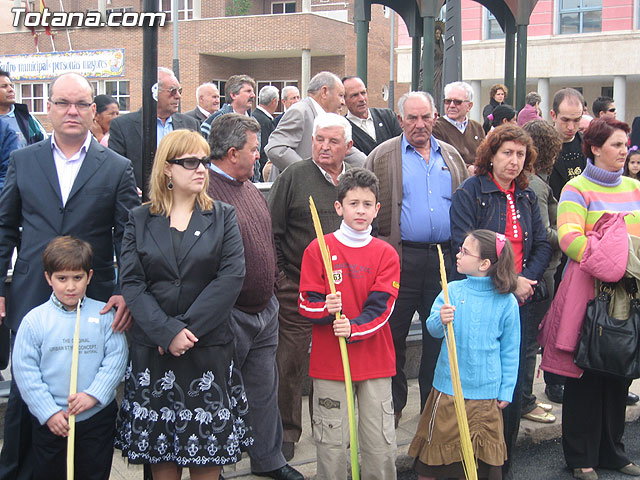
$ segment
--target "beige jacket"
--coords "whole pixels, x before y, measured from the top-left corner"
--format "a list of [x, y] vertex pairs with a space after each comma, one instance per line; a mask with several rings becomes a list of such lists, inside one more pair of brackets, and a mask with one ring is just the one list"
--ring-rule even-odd
[[[402, 260], [402, 246], [400, 230], [400, 224], [403, 194], [402, 157], [401, 145], [402, 135], [384, 142], [375, 148], [366, 159], [364, 167], [374, 172], [378, 177], [380, 184], [379, 198], [381, 207], [377, 218], [380, 238], [386, 241], [394, 247]], [[452, 184], [451, 189], [452, 194], [469, 175], [465, 164], [458, 152], [454, 147], [440, 140], [436, 140], [440, 146], [443, 159], [451, 173]], [[449, 212], [441, 212], [448, 216]]]

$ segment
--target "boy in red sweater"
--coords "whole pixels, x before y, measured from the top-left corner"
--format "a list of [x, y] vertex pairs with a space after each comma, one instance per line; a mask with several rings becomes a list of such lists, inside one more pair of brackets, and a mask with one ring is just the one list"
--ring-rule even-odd
[[[337, 188], [338, 199], [335, 203], [336, 212], [344, 219], [336, 232], [325, 235], [333, 266], [336, 293], [331, 295], [317, 239], [313, 241], [304, 252], [301, 269], [299, 311], [313, 323], [313, 335], [309, 373], [313, 380], [313, 433], [317, 449], [317, 480], [338, 480], [347, 478], [347, 447], [349, 439], [349, 430], [346, 395], [338, 336], [346, 337], [355, 397], [358, 404], [358, 432], [363, 478], [395, 479], [396, 442], [391, 387], [391, 378], [395, 373], [395, 352], [388, 322], [398, 293], [400, 274], [398, 253], [387, 243], [371, 236], [371, 224], [378, 212], [378, 179], [372, 172], [358, 167], [345, 172]], [[342, 312], [339, 321], [335, 317], [335, 312]]]

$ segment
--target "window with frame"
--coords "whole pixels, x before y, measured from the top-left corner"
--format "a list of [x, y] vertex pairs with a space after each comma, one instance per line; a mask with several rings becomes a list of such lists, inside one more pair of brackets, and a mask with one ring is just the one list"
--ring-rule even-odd
[[501, 39], [505, 38], [505, 34], [495, 16], [486, 8], [486, 30], [485, 39]]
[[602, 0], [559, 0], [559, 34], [572, 34], [598, 32], [602, 31]]
[[125, 113], [130, 111], [130, 88], [128, 80], [104, 80], [104, 93], [113, 97], [118, 102], [120, 113]]
[[29, 111], [35, 114], [43, 114], [47, 113], [46, 105], [47, 99], [48, 85], [44, 83], [20, 83], [21, 103], [27, 104]]
[[271, 14], [296, 13], [296, 2], [295, 1], [291, 2], [273, 2], [271, 5]]
[[159, 10], [166, 13], [166, 21], [172, 21], [172, 1], [178, 1], [178, 20], [193, 19], [194, 17], [194, 0], [162, 0], [158, 0], [159, 4]]

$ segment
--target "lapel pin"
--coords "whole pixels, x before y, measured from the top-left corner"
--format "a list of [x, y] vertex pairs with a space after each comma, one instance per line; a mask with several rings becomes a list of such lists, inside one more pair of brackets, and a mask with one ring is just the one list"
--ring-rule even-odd
[[201, 232], [198, 230], [197, 229], [194, 233], [195, 236], [200, 236]]
[[333, 255], [332, 258], [332, 260], [336, 261], [337, 259], [337, 255]]
[[383, 123], [381, 122], [379, 122], [379, 127], [383, 127]]
[[478, 140], [478, 136], [473, 137], [476, 139], [474, 140]]

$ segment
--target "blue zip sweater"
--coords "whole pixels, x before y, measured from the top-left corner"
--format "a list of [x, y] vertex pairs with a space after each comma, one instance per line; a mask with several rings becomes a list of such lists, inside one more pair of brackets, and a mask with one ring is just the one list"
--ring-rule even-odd
[[[47, 302], [31, 310], [23, 319], [16, 337], [12, 359], [14, 376], [22, 397], [32, 413], [43, 426], [52, 415], [61, 410], [67, 410], [68, 402], [73, 339], [76, 319], [76, 311], [66, 311], [51, 298]], [[94, 407], [76, 416], [76, 422], [86, 420], [111, 403], [115, 397], [115, 391], [124, 374], [128, 356], [126, 339], [123, 333], [114, 333], [111, 327], [114, 317], [113, 310], [104, 315], [98, 314], [105, 304], [85, 297], [81, 306], [80, 317], [80, 342], [77, 391], [87, 393], [99, 401]]]
[[[519, 361], [520, 329], [518, 302], [513, 294], [499, 294], [495, 289], [490, 277], [469, 277], [464, 280], [448, 283], [449, 301], [456, 308], [453, 322], [459, 370], [464, 399], [496, 399], [511, 402], [516, 383]], [[434, 376], [433, 387], [446, 394], [453, 395], [453, 390], [446, 342], [443, 341]], [[434, 302], [426, 324], [430, 334], [436, 338], [444, 338], [444, 330], [440, 317], [440, 309], [444, 303], [444, 297], [442, 291]]]

